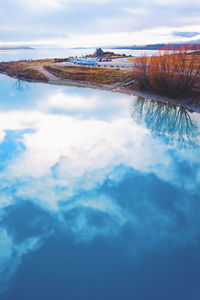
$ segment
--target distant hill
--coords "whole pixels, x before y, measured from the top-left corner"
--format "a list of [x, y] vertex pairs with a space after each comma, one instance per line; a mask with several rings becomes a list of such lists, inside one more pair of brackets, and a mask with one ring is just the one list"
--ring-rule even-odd
[[[141, 45], [125, 46], [113, 46], [109, 48], [113, 49], [117, 49], [138, 50], [158, 50], [166, 46], [170, 44], [164, 44], [164, 43], [162, 44], [157, 44]], [[183, 43], [172, 43], [169, 45], [171, 45], [178, 48], [186, 44], [185, 42]], [[195, 40], [197, 41], [192, 41], [187, 43], [188, 44], [197, 45], [195, 44], [200, 44], [200, 40]]]
[[109, 48], [116, 49], [120, 49], [135, 50], [156, 50], [161, 48], [165, 46], [165, 44], [154, 44], [150, 45], [141, 45], [125, 46], [114, 46]]
[[3, 47], [5, 46], [1, 47], [0, 45], [0, 50], [30, 50], [35, 49], [30, 47], [25, 46], [11, 47]]

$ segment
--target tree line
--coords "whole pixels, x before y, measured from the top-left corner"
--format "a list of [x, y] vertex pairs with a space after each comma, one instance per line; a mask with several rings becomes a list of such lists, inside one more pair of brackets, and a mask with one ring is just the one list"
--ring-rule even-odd
[[136, 76], [138, 83], [140, 89], [149, 89], [154, 91], [160, 94], [163, 94], [171, 97], [188, 96], [193, 96], [198, 94], [200, 90], [200, 45], [193, 46], [189, 45], [185, 45], [177, 49], [172, 46], [167, 46], [158, 51], [156, 54], [150, 57], [144, 54], [136, 59]]

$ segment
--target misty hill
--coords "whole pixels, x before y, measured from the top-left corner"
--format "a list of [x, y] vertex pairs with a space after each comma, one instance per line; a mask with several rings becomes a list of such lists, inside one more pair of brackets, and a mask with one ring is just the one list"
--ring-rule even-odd
[[[166, 44], [162, 43], [164, 44], [155, 44], [141, 45], [125, 46], [113, 46], [109, 48], [114, 49], [119, 49], [136, 50], [158, 50], [170, 44]], [[172, 43], [169, 45], [171, 45], [178, 48], [182, 46], [186, 43]], [[195, 40], [197, 41], [192, 41], [187, 43], [187, 44], [191, 44], [193, 45], [200, 44], [200, 40]]]
[[6, 47], [2, 46], [2, 48], [0, 45], [0, 50], [30, 50], [35, 49], [30, 47], [24, 46], [10, 47]]

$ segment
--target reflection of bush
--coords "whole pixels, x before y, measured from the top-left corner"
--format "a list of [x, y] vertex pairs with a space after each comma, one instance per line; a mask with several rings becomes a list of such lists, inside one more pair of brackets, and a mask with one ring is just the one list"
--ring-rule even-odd
[[167, 137], [171, 143], [176, 141], [180, 144], [196, 144], [199, 135], [199, 131], [197, 126], [195, 122], [191, 119], [190, 114], [187, 109], [172, 104], [157, 102], [159, 101], [149, 100], [138, 96], [137, 102], [133, 102], [132, 111], [132, 118], [138, 122], [144, 121], [148, 129], [150, 129], [153, 134], [159, 135], [163, 135]]

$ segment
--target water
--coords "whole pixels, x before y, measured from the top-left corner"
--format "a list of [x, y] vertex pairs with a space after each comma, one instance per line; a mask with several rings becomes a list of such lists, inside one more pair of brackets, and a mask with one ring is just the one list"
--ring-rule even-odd
[[0, 80], [0, 257], [0, 300], [56, 300], [86, 300], [133, 300], [200, 300], [200, 201], [199, 196], [200, 188], [199, 127], [200, 121], [199, 115], [175, 106], [114, 93], [84, 88], [20, 82], [1, 75]]
[[[56, 58], [65, 58], [71, 56], [81, 56], [94, 53], [95, 49], [69, 49], [55, 48], [51, 48], [49, 49], [35, 49], [25, 50], [27, 49], [21, 50], [0, 50], [0, 62], [5, 61], [13, 61], [31, 59], [35, 59]], [[148, 50], [147, 51], [141, 50], [136, 50], [106, 49], [102, 49], [105, 51], [109, 51], [114, 52], [118, 54], [125, 54], [135, 56], [142, 55], [140, 54], [146, 53], [147, 55], [151, 55], [156, 51]]]

